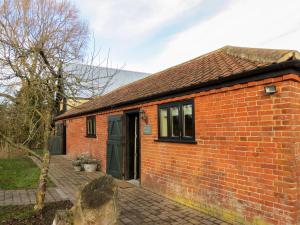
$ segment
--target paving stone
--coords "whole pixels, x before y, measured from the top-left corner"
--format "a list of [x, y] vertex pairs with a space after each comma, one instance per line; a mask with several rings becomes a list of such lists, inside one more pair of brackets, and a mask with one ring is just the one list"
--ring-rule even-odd
[[9, 190], [5, 192], [5, 200], [12, 201], [13, 201], [13, 191], [11, 190]]
[[20, 200], [19, 190], [15, 190], [17, 191], [11, 191], [12, 197], [12, 201], [14, 205], [18, 205], [21, 204], [21, 198]]
[[27, 195], [27, 191], [25, 190], [20, 190], [18, 191], [19, 197], [21, 202], [26, 202], [26, 201], [30, 203], [30, 201]]
[[5, 190], [0, 190], [0, 202], [3, 201], [4, 201], [5, 196], [4, 191]]

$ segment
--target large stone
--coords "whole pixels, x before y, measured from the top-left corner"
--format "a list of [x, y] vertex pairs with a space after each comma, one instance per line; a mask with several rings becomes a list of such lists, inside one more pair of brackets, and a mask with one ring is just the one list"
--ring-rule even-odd
[[112, 225], [117, 224], [118, 211], [117, 200], [117, 187], [114, 180], [111, 176], [105, 176], [92, 181], [87, 184], [80, 193], [79, 197], [75, 205], [72, 210], [74, 217], [74, 225]]
[[63, 212], [58, 212], [52, 225], [67, 225], [71, 224], [78, 225], [116, 225], [118, 216], [117, 193], [118, 195], [117, 186], [114, 180], [111, 176], [106, 176], [99, 178], [92, 181], [86, 185], [84, 187], [78, 196], [75, 204], [71, 210]]

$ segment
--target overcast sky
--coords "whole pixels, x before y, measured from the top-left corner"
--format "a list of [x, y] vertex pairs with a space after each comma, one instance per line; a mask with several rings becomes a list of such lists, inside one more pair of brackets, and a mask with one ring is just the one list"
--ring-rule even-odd
[[80, 10], [82, 18], [88, 22], [96, 40], [97, 47], [102, 49], [103, 58], [110, 48], [110, 59], [113, 65], [120, 67], [124, 65], [124, 69], [148, 72], [156, 72], [224, 46], [229, 45], [253, 47], [278, 48], [300, 50], [300, 0], [72, 0]]

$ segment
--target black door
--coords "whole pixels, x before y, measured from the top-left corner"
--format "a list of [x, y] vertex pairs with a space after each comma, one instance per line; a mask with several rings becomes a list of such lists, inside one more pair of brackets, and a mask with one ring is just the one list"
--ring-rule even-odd
[[114, 177], [119, 178], [123, 177], [122, 176], [122, 115], [117, 115], [113, 116], [108, 117], [108, 130], [107, 151], [107, 167], [106, 172]]
[[62, 155], [66, 154], [66, 126], [65, 122], [61, 123], [56, 124], [55, 131], [55, 135], [50, 137], [49, 140], [48, 146], [49, 150], [52, 155]]

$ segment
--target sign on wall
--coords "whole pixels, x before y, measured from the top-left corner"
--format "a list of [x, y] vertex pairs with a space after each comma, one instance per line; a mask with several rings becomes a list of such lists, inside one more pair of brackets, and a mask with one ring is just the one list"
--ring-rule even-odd
[[144, 135], [151, 135], [152, 133], [152, 125], [144, 125]]

